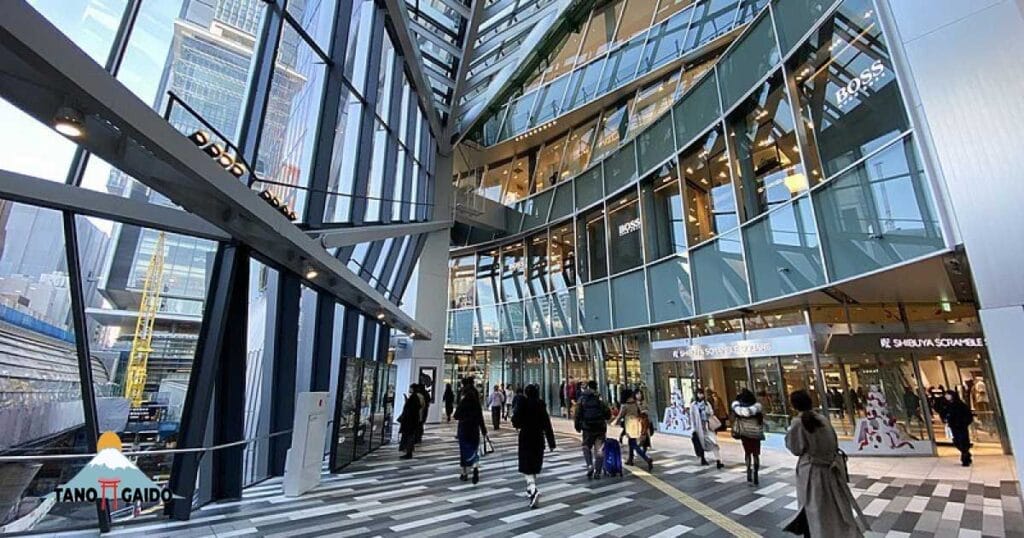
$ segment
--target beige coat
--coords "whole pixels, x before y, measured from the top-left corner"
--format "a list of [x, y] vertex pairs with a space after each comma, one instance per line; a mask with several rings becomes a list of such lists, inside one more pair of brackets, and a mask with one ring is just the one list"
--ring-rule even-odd
[[813, 433], [807, 431], [799, 417], [794, 418], [786, 435], [786, 447], [799, 458], [796, 469], [798, 503], [806, 511], [811, 537], [834, 538], [861, 537], [866, 528], [858, 508], [855, 514], [856, 502], [849, 488], [845, 466], [837, 452], [838, 443], [835, 431], [824, 417], [814, 413], [821, 424]]
[[629, 401], [621, 405], [617, 418], [612, 421], [616, 423], [619, 417], [624, 417], [624, 426], [627, 436], [632, 439], [638, 439], [642, 433], [642, 424], [640, 418], [640, 409], [638, 405], [635, 401]]

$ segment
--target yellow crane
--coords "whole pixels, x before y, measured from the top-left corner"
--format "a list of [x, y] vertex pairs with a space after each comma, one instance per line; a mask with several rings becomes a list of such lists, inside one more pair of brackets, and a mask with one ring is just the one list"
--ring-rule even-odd
[[147, 377], [148, 360], [152, 349], [152, 340], [155, 321], [160, 307], [163, 284], [165, 232], [160, 231], [144, 276], [143, 291], [127, 369], [125, 375], [124, 396], [131, 401], [131, 405], [135, 407], [141, 406]]

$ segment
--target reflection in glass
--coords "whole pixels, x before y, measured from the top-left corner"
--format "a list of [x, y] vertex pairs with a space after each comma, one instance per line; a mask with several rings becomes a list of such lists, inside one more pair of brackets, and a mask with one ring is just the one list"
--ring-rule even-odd
[[[508, 168], [505, 172], [510, 172], [507, 176], [507, 183], [505, 186], [503, 198], [502, 202], [506, 205], [510, 206], [529, 195], [530, 177], [528, 161], [525, 157], [518, 157], [511, 162]], [[502, 177], [505, 179], [505, 175], [503, 171]]]
[[548, 245], [547, 234], [543, 232], [526, 240], [527, 254], [527, 282], [530, 295], [536, 297], [546, 294], [549, 290], [548, 275]]
[[550, 230], [549, 272], [553, 289], [559, 291], [576, 285], [575, 237], [572, 222]]
[[656, 119], [662, 117], [663, 113], [671, 106], [673, 99], [673, 93], [679, 81], [680, 72], [674, 71], [669, 75], [639, 90], [636, 97], [633, 111], [630, 117], [629, 129], [626, 136], [628, 137], [642, 130]]
[[680, 162], [680, 170], [683, 177], [686, 202], [686, 225], [689, 244], [693, 245], [709, 239], [722, 232], [734, 228], [738, 225], [735, 196], [729, 172], [728, 159], [725, 153], [725, 145], [720, 129], [715, 129], [682, 154]]
[[718, 239], [693, 251], [694, 281], [700, 284], [695, 287], [697, 313], [708, 313], [735, 307], [750, 302], [748, 294], [739, 229], [720, 235]]
[[811, 211], [809, 198], [804, 197], [789, 205], [772, 212], [762, 219], [745, 227], [744, 231], [752, 286], [755, 301], [778, 297], [824, 284], [825, 277], [818, 245], [817, 233]]
[[476, 296], [477, 304], [482, 305], [491, 305], [501, 302], [499, 286], [500, 271], [499, 250], [483, 251], [478, 255], [476, 278]]
[[585, 169], [590, 161], [590, 157], [595, 137], [596, 119], [589, 123], [573, 129], [569, 137], [565, 152], [564, 161], [561, 168], [560, 179], [564, 180], [575, 176]]
[[511, 301], [522, 299], [527, 295], [525, 276], [523, 242], [513, 244], [502, 248], [502, 288], [504, 300]]
[[813, 157], [820, 157], [823, 173], [816, 164], [811, 167], [812, 182], [817, 183], [848, 166], [865, 155], [883, 146], [909, 128], [904, 106], [895, 77], [891, 59], [872, 4], [867, 0], [846, 0], [829, 20], [799, 48], [790, 65], [796, 84], [807, 137], [811, 142]]
[[737, 10], [737, 0], [705, 0], [695, 5], [689, 32], [687, 33], [685, 50], [690, 50], [703, 45], [723, 35], [732, 29]]
[[672, 257], [662, 262], [652, 266], [648, 269], [649, 301], [654, 322], [658, 322], [682, 318], [693, 315], [693, 300], [690, 281], [690, 265], [687, 257]]
[[766, 431], [773, 433], [784, 433], [788, 428], [790, 421], [790, 417], [787, 410], [787, 403], [783, 394], [783, 386], [781, 373], [777, 357], [770, 358], [756, 358], [750, 360], [750, 366], [753, 377], [753, 390], [758, 401], [762, 406], [764, 414]]
[[582, 65], [591, 59], [599, 56], [608, 49], [613, 39], [619, 16], [625, 4], [624, 0], [615, 0], [596, 10], [592, 13], [588, 29], [579, 53], [577, 65]]
[[537, 154], [536, 163], [536, 168], [531, 193], [540, 191], [554, 185], [560, 180], [559, 169], [566, 144], [566, 137], [560, 137], [545, 144]]
[[474, 302], [474, 287], [475, 257], [471, 255], [451, 259], [449, 264], [450, 278], [450, 286], [449, 291], [450, 303], [449, 308], [454, 309], [469, 307], [473, 306]]
[[739, 188], [745, 220], [753, 218], [773, 207], [786, 202], [808, 189], [808, 181], [801, 164], [791, 107], [780, 75], [776, 75], [766, 82], [729, 117], [730, 140], [736, 157], [736, 170], [739, 180]]
[[577, 226], [578, 235], [577, 246], [579, 253], [579, 258], [582, 262], [579, 268], [582, 283], [607, 276], [607, 265], [605, 223], [603, 208], [598, 208], [580, 219]]
[[628, 132], [630, 111], [632, 107], [632, 97], [627, 101], [606, 110], [600, 121], [592, 159], [598, 159], [617, 148], [625, 138]]
[[643, 263], [642, 238], [643, 231], [639, 211], [639, 202], [635, 188], [631, 188], [621, 197], [608, 203], [609, 248], [611, 271], [613, 275], [638, 266]]
[[678, 168], [674, 161], [664, 165], [641, 186], [644, 205], [645, 235], [648, 261], [656, 260], [673, 253], [686, 252], [686, 237], [682, 198], [677, 172]]
[[[669, 19], [652, 29], [645, 48], [642, 69], [651, 70], [681, 56], [685, 51], [685, 35], [692, 13], [690, 9], [675, 14]], [[663, 3], [679, 6], [684, 6], [687, 2], [679, 2], [663, 1]], [[679, 9], [677, 6], [672, 9]]]

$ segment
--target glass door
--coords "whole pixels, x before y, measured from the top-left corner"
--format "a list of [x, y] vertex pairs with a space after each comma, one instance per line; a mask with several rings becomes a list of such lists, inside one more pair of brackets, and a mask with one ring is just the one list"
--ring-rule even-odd
[[370, 449], [370, 441], [373, 431], [373, 410], [375, 391], [377, 363], [369, 360], [361, 360], [361, 377], [358, 413], [355, 435], [355, 458], [359, 459], [368, 453]]
[[344, 364], [344, 372], [338, 423], [335, 441], [335, 462], [333, 467], [336, 470], [347, 465], [353, 461], [355, 452], [355, 427], [357, 422], [362, 370], [361, 359], [350, 358], [343, 358]]
[[778, 359], [772, 356], [771, 358], [757, 358], [750, 361], [755, 396], [762, 405], [765, 418], [765, 424], [767, 431], [777, 433], [785, 433], [791, 420], [788, 411], [788, 405], [783, 389], [783, 380]]

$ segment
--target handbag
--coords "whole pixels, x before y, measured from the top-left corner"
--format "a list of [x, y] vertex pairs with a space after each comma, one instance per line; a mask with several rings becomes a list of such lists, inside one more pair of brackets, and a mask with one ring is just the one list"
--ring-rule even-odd
[[800, 536], [809, 536], [809, 523], [805, 511], [802, 507], [799, 513], [782, 529], [786, 532]]
[[732, 422], [732, 437], [738, 439], [746, 438], [764, 440], [765, 438], [762, 426], [754, 420], [742, 417], [735, 417]]
[[718, 431], [722, 427], [722, 423], [719, 418], [711, 414], [708, 419], [708, 429], [711, 431]]
[[495, 452], [495, 448], [493, 443], [487, 435], [484, 435], [479, 446], [478, 451], [479, 455], [482, 457]]

